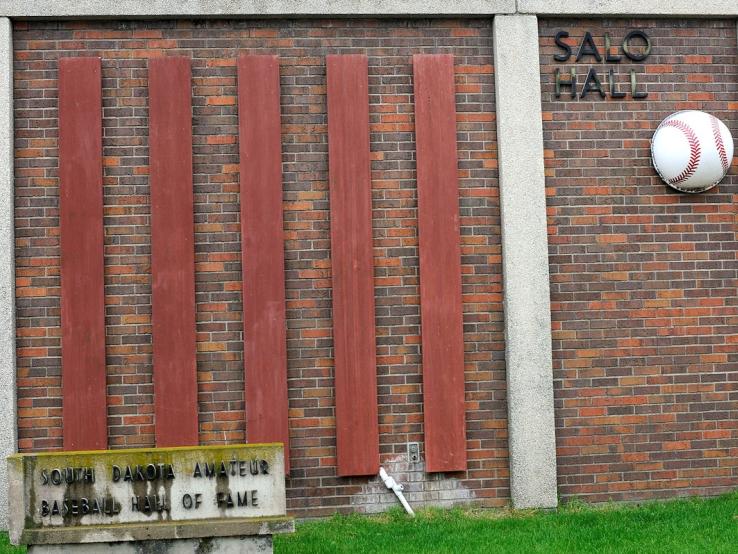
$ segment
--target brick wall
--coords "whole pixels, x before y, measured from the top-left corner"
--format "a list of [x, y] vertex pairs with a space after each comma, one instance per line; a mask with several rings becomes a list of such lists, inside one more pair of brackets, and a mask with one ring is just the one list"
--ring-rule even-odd
[[[722, 119], [736, 136], [738, 129], [738, 64], [735, 21], [635, 20], [557, 20], [540, 21], [540, 37], [548, 207], [559, 489], [563, 496], [583, 495], [589, 500], [654, 498], [682, 494], [715, 494], [738, 486], [738, 270], [736, 230], [738, 198], [738, 169], [735, 162], [728, 176], [716, 189], [695, 196], [673, 191], [659, 180], [650, 163], [649, 140], [661, 119], [683, 108], [705, 110]], [[590, 30], [600, 50], [604, 52], [604, 34], [608, 32], [615, 46], [634, 27], [647, 31], [653, 43], [653, 53], [642, 63], [599, 64], [589, 55], [578, 64], [554, 62], [554, 37], [559, 30], [569, 31], [573, 46]], [[629, 69], [637, 70], [639, 86], [649, 92], [646, 100], [600, 98], [596, 93], [572, 101], [566, 88], [559, 100], [554, 99], [553, 71], [576, 66], [581, 89], [589, 65], [594, 65], [601, 76], [614, 68], [618, 85], [629, 92]]]
[[[21, 451], [61, 449], [57, 107], [57, 61], [60, 56], [94, 55], [102, 57], [108, 413], [110, 448], [154, 445], [151, 350], [150, 213], [148, 179], [147, 58], [178, 54], [192, 58], [199, 417], [202, 445], [248, 441], [244, 420], [239, 173], [235, 59], [240, 53], [277, 53], [281, 63], [285, 239], [292, 474], [288, 481], [288, 507], [296, 515], [323, 515], [338, 510], [376, 511], [395, 501], [374, 479], [336, 477], [325, 80], [326, 54], [366, 53], [369, 67], [380, 447], [382, 463], [407, 484], [411, 503], [503, 505], [509, 497], [492, 45], [489, 20], [436, 20], [52, 22], [15, 22], [16, 222], [19, 447]], [[737, 164], [719, 187], [701, 195], [685, 195], [665, 187], [650, 165], [649, 139], [663, 117], [680, 109], [702, 109], [718, 116], [738, 134], [738, 55], [734, 22], [699, 20], [554, 20], [540, 22], [548, 207], [559, 484], [562, 496], [582, 496], [592, 501], [717, 493], [738, 486], [738, 269], [736, 232]], [[433, 476], [406, 458], [407, 442], [423, 442], [423, 418], [411, 55], [418, 53], [455, 54], [465, 343], [468, 472]], [[579, 62], [554, 62], [556, 31], [568, 30], [572, 47], [590, 30], [602, 54], [606, 32], [615, 46], [634, 27], [648, 32], [654, 50], [645, 62], [597, 63], [590, 55]], [[604, 77], [611, 68], [626, 99], [602, 99], [592, 91], [586, 99], [554, 98], [553, 71], [576, 68], [581, 88], [590, 65]], [[629, 94], [629, 69], [635, 69], [646, 100], [633, 100]]]
[[[178, 54], [192, 58], [198, 374], [200, 437], [201, 444], [234, 443], [249, 439], [244, 424], [244, 402], [236, 86], [236, 57], [242, 53], [278, 53], [281, 66], [285, 238], [292, 473], [288, 481], [288, 508], [297, 515], [322, 515], [337, 510], [375, 510], [392, 498], [365, 478], [340, 479], [335, 476], [335, 452], [325, 78], [325, 54], [366, 53], [369, 64], [380, 448], [383, 462], [409, 479], [410, 501], [446, 504], [469, 500], [488, 507], [504, 504], [508, 496], [504, 358], [491, 28], [490, 20], [205, 21], [91, 22], [15, 22], [16, 224], [19, 450], [57, 450], [61, 445], [57, 112], [57, 59], [61, 56], [101, 56], [103, 73], [105, 281], [109, 442], [112, 448], [154, 445], [151, 337], [150, 213], [148, 179], [147, 58]], [[408, 464], [405, 444], [423, 440], [414, 140], [411, 55], [418, 53], [455, 54], [465, 343], [468, 471], [446, 477], [424, 474], [422, 464]]]

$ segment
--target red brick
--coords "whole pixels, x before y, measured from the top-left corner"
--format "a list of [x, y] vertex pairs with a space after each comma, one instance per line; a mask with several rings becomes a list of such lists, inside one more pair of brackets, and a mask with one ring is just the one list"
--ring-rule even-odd
[[[247, 24], [218, 20], [199, 22], [180, 20], [174, 28], [162, 21], [127, 21], [125, 29], [105, 21], [57, 22], [55, 33], [69, 35], [75, 41], [47, 41], [48, 23], [14, 22], [16, 86], [26, 90], [35, 79], [51, 93], [58, 55], [94, 55], [103, 58], [104, 96], [106, 118], [104, 178], [109, 435], [113, 449], [153, 445], [148, 174], [147, 141], [147, 58], [168, 55], [193, 57], [193, 101], [196, 286], [200, 436], [201, 444], [240, 443], [249, 439], [244, 423], [242, 318], [235, 55], [239, 52], [266, 51], [280, 56], [282, 76], [285, 236], [288, 339], [290, 390], [291, 470], [288, 507], [295, 515], [317, 514], [312, 504], [328, 490], [320, 481], [331, 481], [328, 512], [356, 510], [350, 498], [361, 488], [356, 481], [335, 479], [329, 220], [327, 182], [325, 54], [342, 52], [341, 43], [369, 55], [372, 134], [373, 214], [381, 453], [383, 464], [404, 456], [408, 442], [423, 442], [420, 388], [420, 341], [418, 283], [411, 54], [446, 51], [455, 55], [460, 169], [460, 223], [464, 240], [463, 271], [469, 449], [470, 469], [454, 476], [481, 506], [505, 505], [508, 495], [504, 351], [491, 21], [481, 19], [410, 22], [399, 20], [268, 21]], [[59, 401], [59, 308], [55, 97], [44, 98], [28, 98], [16, 113], [19, 128], [39, 133], [17, 138], [16, 193], [22, 203], [17, 212], [18, 328], [34, 332], [19, 333], [18, 370], [24, 376], [17, 395], [31, 412], [19, 412], [21, 450], [47, 450], [61, 447], [60, 414], [42, 414], [48, 400]], [[429, 492], [443, 484], [418, 472]], [[322, 39], [294, 48], [299, 38], [313, 35]], [[231, 48], [207, 45], [213, 39], [230, 43]], [[392, 83], [379, 82], [385, 71], [391, 71]], [[396, 55], [398, 39], [409, 54]], [[34, 48], [50, 49], [42, 59]]]
[[[738, 440], [737, 426], [704, 430], [703, 423], [729, 420], [735, 400], [724, 391], [737, 389], [735, 365], [738, 360], [738, 320], [726, 309], [737, 296], [738, 273], [733, 220], [712, 219], [712, 215], [735, 210], [736, 169], [717, 187], [702, 195], [686, 195], [670, 191], [650, 166], [649, 139], [663, 117], [681, 109], [702, 109], [718, 115], [736, 135], [736, 30], [732, 24], [717, 20], [553, 20], [540, 21], [542, 99], [548, 211], [552, 313], [556, 331], [553, 350], [556, 404], [558, 433], [560, 494], [598, 500], [664, 497], [664, 491], [695, 494], [726, 492], [738, 486], [737, 473], [715, 471], [731, 454], [729, 444]], [[604, 32], [620, 38], [632, 28], [643, 28], [651, 37], [654, 52], [642, 63], [632, 65], [625, 59], [611, 66], [618, 74], [636, 70], [640, 86], [650, 89], [647, 101], [554, 98], [553, 71], [576, 67], [582, 80], [588, 64], [556, 63], [554, 36], [560, 30], [569, 30], [574, 44], [589, 30], [598, 44], [604, 43]], [[700, 37], [702, 53], [696, 54], [691, 39], [671, 40], [675, 36]], [[696, 452], [698, 440], [713, 440], [717, 447]], [[600, 472], [593, 486], [590, 476], [593, 466]], [[584, 437], [595, 437], [591, 446]], [[624, 472], [624, 464], [635, 466]]]

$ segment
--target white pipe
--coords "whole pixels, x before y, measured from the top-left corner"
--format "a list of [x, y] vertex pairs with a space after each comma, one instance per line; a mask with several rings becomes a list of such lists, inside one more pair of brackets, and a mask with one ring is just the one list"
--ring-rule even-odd
[[398, 483], [390, 476], [386, 472], [383, 467], [380, 466], [379, 475], [388, 489], [392, 490], [400, 501], [406, 512], [412, 517], [416, 516], [414, 512], [404, 496], [403, 492], [404, 486]]

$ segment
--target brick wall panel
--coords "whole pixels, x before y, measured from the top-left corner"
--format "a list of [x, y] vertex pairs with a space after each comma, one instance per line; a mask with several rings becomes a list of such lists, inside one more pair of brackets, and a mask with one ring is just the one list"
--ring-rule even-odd
[[[19, 443], [21, 451], [61, 448], [57, 135], [57, 59], [61, 56], [101, 56], [102, 64], [108, 411], [109, 442], [112, 448], [154, 445], [151, 343], [150, 210], [148, 180], [148, 58], [169, 54], [192, 58], [197, 348], [200, 433], [201, 444], [239, 443], [249, 438], [244, 419], [239, 169], [235, 61], [239, 54], [268, 53], [280, 56], [289, 395], [292, 472], [288, 484], [288, 509], [299, 515], [355, 510], [373, 511], [395, 502], [388, 491], [378, 495], [367, 480], [336, 478], [325, 81], [325, 55], [363, 53], [369, 58], [369, 78], [380, 451], [381, 461], [407, 483], [410, 500], [446, 504], [473, 500], [482, 505], [503, 505], [508, 497], [504, 352], [491, 27], [490, 20], [217, 21], [14, 22], [16, 146], [16, 198]], [[452, 53], [455, 57], [466, 385], [468, 470], [442, 479], [425, 476], [423, 465], [406, 463], [407, 441], [423, 442], [414, 138], [411, 55], [421, 53]]]
[[[736, 137], [738, 80], [735, 24], [731, 21], [594, 19], [590, 20], [543, 20], [540, 24], [541, 65], [548, 206], [557, 437], [560, 493], [565, 497], [582, 496], [590, 500], [655, 498], [684, 494], [718, 494], [738, 485], [738, 468], [733, 461], [738, 443], [738, 371], [738, 300], [738, 271], [735, 217], [738, 189], [737, 162], [719, 187], [698, 196], [674, 192], [659, 179], [651, 165], [649, 141], [660, 120], [683, 108], [708, 111], [723, 120]], [[598, 64], [589, 56], [577, 64], [554, 62], [554, 37], [559, 30], [569, 31], [574, 46], [589, 29], [602, 53], [606, 31], [616, 45], [631, 28], [645, 29], [654, 44], [652, 54], [642, 63]], [[592, 63], [601, 75], [614, 68], [619, 83], [628, 83], [630, 69], [636, 69], [638, 81], [649, 93], [647, 100], [587, 98], [572, 101], [566, 89], [558, 101], [554, 96], [553, 71], [576, 66], [580, 88]]]

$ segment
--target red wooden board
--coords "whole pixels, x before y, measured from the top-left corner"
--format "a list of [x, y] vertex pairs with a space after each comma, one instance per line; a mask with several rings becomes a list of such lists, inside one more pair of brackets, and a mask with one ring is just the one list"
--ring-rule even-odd
[[413, 59], [414, 80], [420, 269], [421, 317], [426, 467], [429, 472], [466, 470], [463, 325], [462, 313], [459, 211], [453, 55], [415, 55]]
[[373, 271], [368, 80], [368, 65], [366, 56], [360, 55], [327, 56], [327, 91], [333, 307], [337, 454], [338, 475], [374, 475], [379, 469], [379, 454]]
[[277, 56], [244, 56], [238, 59], [238, 78], [242, 247], [244, 320], [244, 357], [246, 390], [247, 438], [249, 442], [282, 442], [285, 446], [285, 464], [289, 468], [289, 445], [286, 336], [284, 245], [282, 205], [282, 177], [279, 62]]
[[155, 432], [157, 447], [198, 445], [198, 416], [196, 362], [194, 259], [191, 79], [190, 60], [184, 57], [152, 58], [149, 63], [149, 138], [151, 205], [152, 275], [152, 326], [155, 408]]
[[99, 58], [61, 58], [59, 62], [59, 156], [60, 202], [61, 283], [63, 443], [64, 450], [94, 450], [107, 448], [106, 374], [103, 233], [102, 140], [101, 62]]

